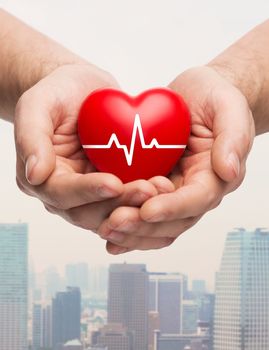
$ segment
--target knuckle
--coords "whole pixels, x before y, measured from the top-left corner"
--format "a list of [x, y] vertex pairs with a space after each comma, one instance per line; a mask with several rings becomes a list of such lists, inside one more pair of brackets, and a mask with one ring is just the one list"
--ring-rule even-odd
[[60, 193], [58, 193], [57, 188], [56, 188], [49, 183], [49, 180], [43, 187], [41, 184], [40, 189], [40, 191], [42, 191], [44, 195], [46, 202], [48, 202], [49, 205], [51, 205], [60, 210], [65, 210], [69, 209], [69, 207], [67, 201], [64, 199], [62, 194]]
[[52, 206], [45, 203], [43, 203], [44, 207], [46, 210], [47, 211], [52, 214], [56, 214], [57, 213], [57, 209]]
[[102, 71], [104, 82], [109, 86], [117, 86], [118, 84], [116, 80], [112, 74], [110, 72], [103, 70], [103, 73]]
[[159, 243], [159, 247], [162, 248], [170, 246], [175, 240], [177, 238], [173, 237], [168, 237], [166, 238], [165, 238]]
[[204, 203], [205, 203], [204, 210], [207, 211], [216, 207], [219, 200], [219, 199], [216, 195], [215, 191], [211, 190], [209, 191], [207, 191], [205, 195], [206, 197]]
[[66, 219], [74, 225], [83, 229], [90, 230], [96, 232], [98, 228], [98, 224], [92, 220], [91, 216], [89, 215], [87, 215], [87, 219], [85, 221], [85, 218], [83, 214], [80, 209], [82, 208], [70, 208], [72, 209], [64, 210], [64, 211]]

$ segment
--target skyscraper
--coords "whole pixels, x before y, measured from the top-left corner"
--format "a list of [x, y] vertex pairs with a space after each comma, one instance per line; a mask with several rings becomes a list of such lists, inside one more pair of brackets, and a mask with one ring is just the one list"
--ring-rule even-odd
[[197, 334], [198, 311], [198, 307], [197, 303], [193, 300], [185, 300], [183, 301], [182, 314], [182, 333], [185, 334]]
[[18, 223], [20, 224], [0, 224], [0, 350], [27, 350], [27, 320], [28, 288], [28, 280], [27, 276], [28, 270], [28, 228], [27, 224]]
[[42, 343], [42, 306], [39, 304], [34, 304], [33, 307], [32, 329], [32, 346], [33, 350], [40, 350]]
[[53, 349], [57, 349], [60, 345], [64, 345], [67, 341], [72, 340], [80, 339], [80, 328], [81, 306], [81, 298], [80, 289], [75, 287], [67, 287], [67, 291], [63, 292], [58, 292], [55, 297], [52, 301], [52, 343]]
[[89, 290], [90, 294], [95, 296], [99, 298], [101, 296], [107, 295], [108, 285], [108, 268], [105, 266], [94, 266], [89, 269]]
[[206, 281], [204, 280], [193, 280], [192, 283], [192, 292], [194, 296], [201, 295], [206, 293]]
[[151, 273], [149, 279], [150, 277], [149, 288], [149, 311], [155, 311], [159, 313], [160, 325], [160, 329], [159, 329], [161, 333], [176, 334], [180, 334], [182, 331], [182, 309], [183, 287], [183, 276], [178, 273]]
[[146, 266], [141, 264], [111, 264], [109, 271], [109, 280], [108, 303], [108, 323], [120, 323], [126, 327], [128, 332], [132, 332], [134, 345], [133, 350], [148, 350], [148, 274], [146, 270]]
[[113, 323], [115, 324], [108, 324], [101, 328], [99, 332], [98, 333], [97, 340], [97, 344], [94, 344], [98, 347], [103, 347], [107, 349], [108, 350], [132, 350], [132, 336], [131, 334], [127, 332], [126, 328], [119, 324]]
[[269, 342], [269, 232], [261, 229], [257, 229], [253, 232], [248, 232], [242, 228], [232, 232], [227, 235], [224, 251], [222, 258], [220, 269], [217, 275], [216, 284], [216, 294], [214, 318], [214, 350], [267, 350]]
[[81, 263], [77, 264], [70, 264], [66, 265], [65, 271], [65, 275], [66, 281], [67, 286], [78, 287], [80, 288], [82, 294], [86, 294], [88, 292], [89, 284], [89, 271], [88, 264], [86, 263]]
[[46, 283], [46, 295], [47, 301], [48, 301], [55, 296], [56, 292], [64, 290], [64, 284], [62, 280], [60, 275], [57, 270], [54, 266], [50, 266], [46, 271], [45, 273]]
[[148, 324], [149, 322], [148, 333], [148, 350], [154, 350], [155, 348], [155, 332], [160, 330], [160, 326], [159, 313], [155, 311], [149, 311], [149, 319]]
[[50, 304], [44, 307], [43, 306], [42, 315], [42, 341], [41, 343], [43, 348], [51, 348], [52, 346], [52, 308]]

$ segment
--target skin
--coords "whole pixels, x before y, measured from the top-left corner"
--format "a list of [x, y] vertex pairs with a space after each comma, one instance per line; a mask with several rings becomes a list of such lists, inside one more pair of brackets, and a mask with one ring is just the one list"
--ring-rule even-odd
[[173, 241], [181, 234], [196, 223], [205, 213], [219, 205], [224, 196], [238, 187], [243, 181], [246, 169], [246, 161], [255, 136], [269, 131], [269, 22], [268, 20], [251, 31], [204, 67], [192, 68], [177, 77], [169, 86], [184, 97], [190, 109], [192, 120], [192, 131], [187, 151], [169, 178], [177, 190], [167, 194], [161, 194], [149, 199], [139, 208], [120, 207], [116, 209], [104, 223], [99, 228], [100, 235], [108, 240], [107, 249], [113, 253], [119, 246], [128, 251], [135, 249], [143, 249], [149, 237], [170, 237]]
[[226, 194], [236, 189], [244, 179], [245, 163], [255, 135], [264, 132], [269, 130], [269, 103], [267, 98], [269, 90], [269, 54], [268, 49], [269, 21], [256, 28], [206, 66], [189, 70], [178, 76], [169, 87], [182, 95], [189, 106], [192, 118], [192, 132], [187, 151], [168, 179], [163, 177], [156, 177], [148, 181], [142, 180], [123, 185], [119, 179], [110, 174], [98, 173], [85, 157], [78, 140], [76, 122], [80, 106], [85, 97], [93, 90], [104, 87], [118, 87], [117, 82], [110, 74], [83, 60], [51, 40], [30, 28], [0, 9], [0, 36], [1, 44], [0, 67], [0, 115], [5, 119], [14, 123], [17, 158], [17, 181], [19, 188], [27, 194], [39, 198], [47, 210], [84, 229], [95, 231], [107, 241], [107, 250], [114, 255], [137, 249], [155, 249], [168, 246], [183, 232], [192, 226], [209, 210], [215, 208]]
[[[48, 211], [61, 216], [69, 222], [85, 229], [95, 231], [115, 208], [125, 205], [140, 206], [148, 199], [158, 193], [158, 188], [148, 181], [140, 180], [124, 185], [118, 178], [111, 174], [97, 173], [82, 151], [77, 134], [77, 118], [80, 106], [87, 95], [92, 91], [98, 88], [109, 87], [118, 87], [116, 80], [108, 73], [83, 60], [48, 38], [29, 27], [4, 11], [0, 9], [0, 17], [1, 27], [0, 32], [1, 44], [0, 67], [1, 72], [0, 79], [0, 114], [3, 119], [14, 123], [15, 141], [17, 153], [17, 184], [22, 191], [41, 200]], [[151, 244], [159, 247], [167, 244], [168, 239], [157, 239], [151, 239]], [[161, 187], [166, 191], [174, 190], [173, 186], [168, 181]], [[118, 247], [119, 253], [123, 250]]]

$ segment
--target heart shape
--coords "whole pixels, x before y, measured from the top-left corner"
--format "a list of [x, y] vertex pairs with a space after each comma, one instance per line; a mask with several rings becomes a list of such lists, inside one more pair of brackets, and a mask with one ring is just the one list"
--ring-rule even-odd
[[78, 120], [78, 131], [80, 140], [86, 154], [90, 161], [99, 171], [112, 173], [119, 177], [124, 183], [138, 179], [148, 179], [157, 175], [167, 176], [184, 152], [190, 132], [190, 116], [187, 106], [181, 97], [171, 90], [164, 88], [157, 88], [145, 91], [134, 98], [119, 90], [107, 88], [94, 91], [88, 96], [82, 105]]

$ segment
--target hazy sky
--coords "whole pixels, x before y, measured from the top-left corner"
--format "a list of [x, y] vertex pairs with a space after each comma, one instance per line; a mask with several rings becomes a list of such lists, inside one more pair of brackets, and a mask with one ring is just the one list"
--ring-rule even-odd
[[[244, 1], [246, 0], [230, 1], [206, 0], [202, 1], [158, 0], [78, 0], [23, 0], [0, 0], [3, 7], [43, 32], [47, 34], [82, 56], [113, 73], [127, 92], [136, 93], [149, 87], [165, 85], [178, 74], [189, 67], [205, 63], [254, 26], [267, 18], [269, 14], [269, 0]], [[15, 156], [12, 125], [0, 121], [0, 162], [1, 166], [0, 199], [0, 222], [15, 222], [19, 220], [30, 223], [30, 254], [33, 258], [37, 272], [41, 271], [48, 266], [54, 264], [61, 270], [68, 261], [87, 261], [90, 265], [125, 261], [147, 263], [149, 270], [181, 271], [188, 274], [193, 278], [206, 278], [212, 288], [215, 271], [219, 265], [226, 233], [235, 227], [245, 227], [249, 229], [269, 226], [268, 206], [269, 152], [269, 135], [257, 138], [248, 162], [247, 175], [245, 182], [237, 192], [227, 197], [219, 208], [206, 215], [202, 221], [176, 241], [173, 246], [160, 251], [142, 252], [135, 252], [114, 258], [105, 252], [103, 241], [91, 233], [77, 228], [46, 212], [39, 201], [20, 193], [15, 184]]]

